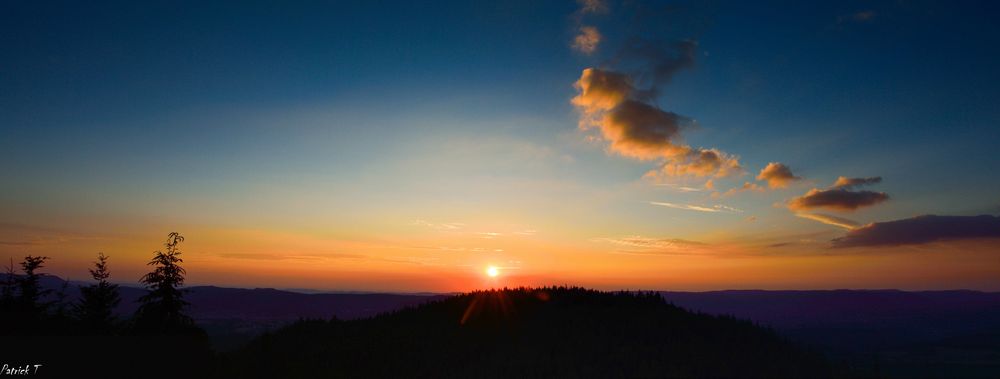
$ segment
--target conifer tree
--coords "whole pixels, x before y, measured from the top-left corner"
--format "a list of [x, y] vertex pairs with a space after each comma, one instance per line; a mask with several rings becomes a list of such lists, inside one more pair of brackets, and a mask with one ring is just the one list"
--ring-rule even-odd
[[28, 316], [39, 316], [44, 315], [48, 304], [40, 301], [50, 291], [40, 288], [40, 278], [42, 274], [36, 272], [44, 267], [44, 262], [50, 257], [27, 255], [20, 264], [24, 275], [15, 279], [19, 292], [16, 302], [17, 310]]
[[81, 301], [76, 307], [76, 314], [83, 327], [93, 332], [100, 333], [107, 333], [111, 331], [116, 321], [112, 311], [120, 302], [120, 296], [118, 290], [118, 285], [109, 282], [110, 274], [108, 267], [108, 257], [100, 252], [93, 268], [88, 270], [97, 283], [81, 288]]
[[153, 271], [149, 272], [140, 279], [140, 283], [144, 284], [148, 290], [147, 294], [140, 298], [141, 304], [135, 316], [135, 326], [138, 331], [144, 333], [177, 333], [193, 327], [193, 320], [184, 313], [184, 309], [188, 304], [183, 298], [184, 291], [180, 288], [184, 283], [185, 269], [179, 265], [184, 262], [180, 257], [181, 253], [179, 246], [185, 238], [176, 232], [171, 232], [168, 236], [164, 251], [156, 251], [154, 257], [148, 264], [154, 267]]
[[16, 275], [14, 269], [13, 258], [11, 258], [10, 263], [6, 268], [6, 272], [3, 279], [0, 282], [0, 310], [6, 314], [12, 311], [14, 306], [15, 300], [14, 296], [15, 292], [16, 280], [15, 282]]

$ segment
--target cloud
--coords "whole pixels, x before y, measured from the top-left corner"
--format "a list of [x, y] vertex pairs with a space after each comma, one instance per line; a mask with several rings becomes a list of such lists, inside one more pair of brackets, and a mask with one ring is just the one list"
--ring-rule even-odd
[[[751, 191], [754, 192], [761, 192], [765, 190], [763, 187], [755, 183], [749, 182], [745, 182], [741, 187], [733, 188], [721, 194], [724, 197], [731, 196], [743, 192]], [[718, 197], [719, 192], [713, 193], [713, 197]]]
[[791, 182], [802, 179], [799, 177], [794, 175], [789, 167], [781, 163], [775, 162], [771, 162], [764, 168], [760, 172], [756, 179], [760, 181], [766, 181], [769, 188], [786, 188]]
[[832, 187], [824, 189], [813, 188], [804, 195], [791, 200], [788, 205], [789, 209], [799, 211], [823, 208], [838, 211], [853, 211], [859, 208], [871, 206], [889, 200], [889, 195], [883, 192], [865, 191], [855, 191], [854, 187], [873, 184], [881, 182], [881, 177], [859, 178], [853, 178], [839, 177]]
[[463, 223], [435, 223], [420, 219], [412, 221], [411, 225], [416, 225], [423, 226], [434, 229], [439, 230], [456, 230], [461, 229], [466, 225]]
[[818, 213], [795, 213], [797, 217], [808, 219], [850, 230], [860, 227], [858, 223], [852, 220], [840, 217]]
[[633, 250], [622, 250], [615, 252], [619, 254], [642, 255], [678, 255], [701, 254], [711, 245], [701, 242], [679, 239], [650, 238], [636, 235], [637, 236], [629, 236], [613, 238], [595, 238], [590, 240], [593, 242], [603, 242], [626, 247]]
[[641, 71], [636, 75], [641, 81], [650, 83], [652, 94], [656, 96], [658, 87], [668, 83], [681, 70], [694, 67], [698, 44], [696, 40], [687, 39], [665, 42], [642, 38], [633, 38], [619, 51], [618, 60], [629, 62], [635, 62], [642, 67]]
[[588, 55], [595, 52], [602, 39], [602, 36], [596, 27], [588, 26], [581, 26], [579, 32], [574, 39], [572, 46], [574, 49]]
[[[577, 106], [584, 115], [592, 117], [616, 107], [630, 97], [634, 96], [636, 91], [629, 76], [617, 72], [593, 68], [588, 68], [583, 70], [580, 78], [574, 83], [574, 87], [579, 91], [578, 95], [572, 99], [571, 103]], [[581, 125], [586, 125], [585, 121], [592, 120], [581, 120]]]
[[852, 230], [842, 237], [832, 240], [833, 247], [892, 246], [922, 244], [938, 241], [980, 238], [1000, 238], [1000, 217], [988, 215], [972, 216], [948, 216], [925, 215], [916, 217], [885, 222], [877, 222]]
[[603, 13], [608, 10], [606, 2], [602, 0], [577, 0], [580, 5], [580, 12], [585, 14], [588, 13]]
[[704, 190], [700, 188], [691, 187], [687, 186], [682, 186], [675, 183], [658, 183], [653, 185], [657, 186], [668, 187], [678, 192], [683, 192], [687, 193], [692, 192], [700, 192]]
[[[738, 157], [713, 148], [696, 148], [680, 143], [681, 132], [696, 123], [686, 116], [664, 110], [650, 102], [658, 91], [658, 85], [665, 83], [678, 71], [693, 64], [693, 52], [696, 45], [692, 42], [679, 42], [666, 48], [638, 43], [624, 50], [623, 57], [632, 57], [634, 61], [643, 61], [640, 74], [632, 75], [610, 69], [590, 68], [584, 69], [574, 86], [579, 93], [570, 100], [580, 113], [579, 128], [583, 130], [597, 130], [601, 140], [608, 142], [608, 152], [640, 160], [661, 160], [660, 168], [646, 174], [650, 177], [668, 176], [726, 177], [744, 173]], [[636, 76], [648, 85], [641, 89], [636, 87]]]
[[680, 239], [670, 239], [650, 238], [636, 235], [638, 236], [629, 236], [617, 238], [597, 238], [592, 240], [598, 242], [607, 242], [620, 245], [642, 248], [658, 248], [656, 249], [695, 246], [705, 246], [705, 243]]
[[631, 100], [627, 100], [608, 112], [597, 124], [605, 141], [610, 141], [609, 150], [624, 156], [644, 160], [663, 158], [683, 157], [689, 152], [686, 147], [674, 145], [671, 141], [677, 137], [683, 125], [690, 124], [690, 120], [685, 117], [670, 112], [666, 112], [649, 105]]
[[790, 209], [798, 211], [823, 208], [838, 211], [853, 211], [859, 208], [871, 206], [889, 200], [889, 195], [883, 192], [865, 191], [851, 191], [847, 189], [830, 189], [822, 190], [814, 188], [802, 196], [792, 199], [789, 205]]
[[743, 173], [743, 169], [737, 157], [715, 149], [691, 149], [686, 146], [679, 149], [684, 152], [679, 154], [663, 164], [657, 169], [646, 174], [653, 177], [662, 176], [672, 177], [679, 176], [714, 177], [726, 177], [735, 176]]
[[724, 212], [729, 213], [739, 213], [743, 211], [741, 210], [721, 204], [717, 204], [710, 207], [687, 204], [681, 204], [665, 202], [649, 202], [650, 204], [660, 206], [678, 209], [714, 213]]
[[882, 181], [882, 177], [855, 178], [850, 178], [841, 176], [834, 182], [833, 188], [852, 188], [860, 186], [876, 184]]
[[314, 260], [337, 259], [361, 259], [366, 256], [356, 254], [344, 253], [309, 254], [290, 255], [280, 254], [256, 253], [219, 253], [218, 257], [229, 259], [252, 260]]

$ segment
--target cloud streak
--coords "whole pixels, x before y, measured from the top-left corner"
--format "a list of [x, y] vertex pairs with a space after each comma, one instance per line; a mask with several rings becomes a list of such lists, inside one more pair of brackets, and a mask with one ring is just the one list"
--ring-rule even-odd
[[705, 243], [680, 239], [671, 239], [651, 238], [640, 236], [628, 236], [617, 238], [597, 238], [593, 241], [606, 242], [626, 246], [640, 248], [665, 249], [668, 248], [680, 248], [694, 246], [706, 246]]
[[795, 213], [797, 217], [813, 220], [818, 222], [843, 228], [848, 230], [852, 230], [859, 227], [859, 223], [852, 220], [836, 216], [817, 213]]
[[687, 204], [682, 204], [666, 202], [648, 202], [653, 205], [677, 209], [713, 213], [741, 213], [742, 210], [720, 204], [718, 204], [711, 206], [703, 206]]
[[462, 223], [435, 223], [420, 219], [416, 219], [410, 224], [417, 225], [426, 227], [437, 230], [458, 230], [463, 228], [466, 225]]
[[620, 250], [613, 252], [617, 254], [640, 255], [700, 255], [705, 253], [705, 251], [710, 245], [701, 242], [672, 238], [668, 239], [660, 238], [651, 238], [636, 235], [614, 238], [595, 238], [590, 241], [595, 242], [603, 242], [625, 247], [630, 250]]
[[916, 217], [885, 222], [877, 222], [852, 230], [842, 237], [832, 240], [833, 246], [840, 248], [853, 247], [917, 245], [940, 241], [981, 238], [1000, 238], [1000, 217], [988, 215], [970, 216], [948, 216], [924, 215]]

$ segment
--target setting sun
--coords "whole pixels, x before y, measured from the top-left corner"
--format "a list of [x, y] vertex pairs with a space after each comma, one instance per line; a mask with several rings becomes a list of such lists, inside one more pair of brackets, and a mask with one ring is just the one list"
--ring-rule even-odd
[[213, 0], [202, 2], [0, 0], [0, 326], [0, 379], [7, 374], [62, 377], [96, 365], [103, 377], [161, 374], [158, 362], [170, 362], [169, 373], [210, 372], [216, 377], [831, 377], [1000, 377], [1000, 171], [1000, 22], [1000, 0], [760, 1], [622, 0], [263, 1]]
[[493, 266], [488, 266], [486, 269], [486, 275], [490, 277], [497, 277], [499, 274], [499, 270], [497, 267]]

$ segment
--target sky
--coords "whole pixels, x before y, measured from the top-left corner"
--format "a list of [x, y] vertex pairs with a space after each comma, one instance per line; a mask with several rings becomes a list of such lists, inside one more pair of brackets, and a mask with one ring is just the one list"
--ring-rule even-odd
[[[566, 284], [598, 288], [675, 290], [875, 288], [1000, 290], [1000, 156], [995, 147], [1000, 138], [1000, 30], [996, 2], [847, 1], [825, 2], [564, 1], [164, 2], [80, 2], [5, 1], [0, 11], [0, 258], [18, 260], [27, 254], [49, 256], [46, 272], [76, 280], [88, 280], [86, 269], [101, 251], [109, 256], [114, 282], [135, 283], [170, 231], [181, 232], [189, 284], [355, 291], [465, 291], [483, 287]], [[500, 275], [484, 275], [492, 265]]]

